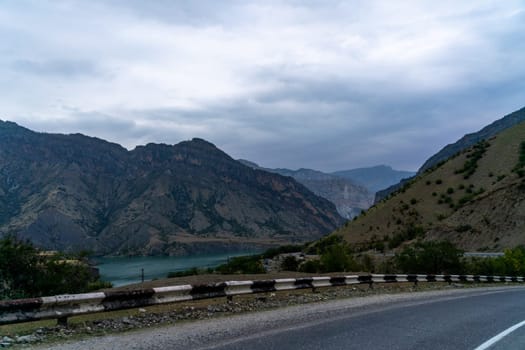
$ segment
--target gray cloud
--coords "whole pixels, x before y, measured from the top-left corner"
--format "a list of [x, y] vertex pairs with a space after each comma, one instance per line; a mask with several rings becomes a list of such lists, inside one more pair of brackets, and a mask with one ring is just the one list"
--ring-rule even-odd
[[40, 1], [7, 1], [0, 11], [0, 101], [7, 117], [37, 130], [59, 132], [80, 132], [118, 142], [129, 148], [148, 142], [174, 143], [194, 137], [204, 137], [235, 157], [249, 159], [269, 167], [309, 167], [324, 170], [335, 170], [383, 163], [414, 171], [430, 156], [445, 145], [523, 106], [525, 102], [525, 7], [521, 1], [442, 1], [378, 1], [157, 1], [153, 2], [113, 0], [38, 2]]
[[12, 67], [15, 71], [44, 76], [59, 76], [69, 78], [77, 76], [100, 74], [94, 64], [88, 61], [78, 61], [56, 60], [41, 61], [23, 60], [18, 60], [12, 63]]

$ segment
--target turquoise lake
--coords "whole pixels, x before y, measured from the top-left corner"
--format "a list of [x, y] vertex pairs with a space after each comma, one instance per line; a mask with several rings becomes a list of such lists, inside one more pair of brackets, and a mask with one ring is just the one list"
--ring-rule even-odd
[[162, 278], [166, 278], [168, 273], [188, 270], [194, 267], [203, 268], [214, 267], [226, 262], [231, 257], [254, 254], [258, 252], [243, 252], [239, 253], [229, 253], [188, 256], [178, 257], [174, 256], [140, 257], [113, 257], [95, 258], [96, 266], [100, 270], [101, 279], [112, 283], [114, 287], [141, 282], [141, 270], [144, 269], [144, 279], [149, 280]]

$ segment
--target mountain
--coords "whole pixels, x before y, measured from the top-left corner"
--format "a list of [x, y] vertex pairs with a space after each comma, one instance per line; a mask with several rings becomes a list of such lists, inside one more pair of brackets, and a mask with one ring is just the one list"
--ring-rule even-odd
[[366, 188], [350, 180], [337, 176], [310, 169], [306, 169], [292, 170], [283, 168], [273, 169], [259, 167], [257, 164], [246, 160], [238, 160], [246, 165], [256, 169], [260, 169], [282, 175], [291, 177], [305, 186], [317, 195], [327, 199], [335, 204], [339, 214], [345, 218], [350, 219], [354, 217], [372, 205], [374, 197]]
[[173, 145], [151, 144], [136, 147], [132, 152], [116, 144], [78, 134], [68, 135], [37, 133], [10, 122], [0, 122], [0, 233], [15, 233], [47, 249], [68, 250], [87, 249], [99, 254], [184, 254], [222, 250], [247, 249], [255, 247], [313, 240], [333, 230], [343, 222], [332, 203], [315, 195], [291, 178], [247, 167], [233, 159], [210, 143], [199, 138]]
[[447, 160], [454, 155], [470, 147], [479, 142], [490, 138], [505, 130], [525, 121], [525, 107], [508, 115], [507, 115], [500, 119], [483, 128], [477, 132], [465, 135], [461, 139], [454, 143], [446, 146], [426, 161], [421, 167], [417, 173], [421, 173], [443, 161]]
[[[470, 147], [479, 142], [490, 138], [505, 130], [525, 121], [525, 107], [508, 115], [507, 115], [500, 119], [483, 128], [477, 132], [465, 135], [461, 139], [454, 143], [446, 146], [437, 153], [428, 159], [421, 167], [418, 171], [418, 175], [446, 160], [458, 153]], [[400, 181], [400, 182], [382, 190], [377, 192], [376, 195], [375, 202], [378, 202], [399, 189], [404, 185], [406, 181]]]
[[353, 221], [338, 229], [334, 234], [341, 235], [349, 242], [359, 245], [364, 249], [375, 248], [385, 245], [390, 248], [395, 248], [404, 243], [419, 238], [427, 240], [450, 240], [465, 250], [474, 251], [480, 250], [499, 251], [525, 243], [523, 228], [525, 221], [525, 123], [520, 123], [501, 132], [462, 151], [446, 161], [429, 169], [406, 183], [403, 188], [386, 199], [378, 203]]
[[411, 177], [415, 175], [415, 172], [394, 170], [389, 166], [384, 165], [374, 166], [375, 167], [360, 168], [333, 172], [332, 175], [345, 178], [353, 181], [367, 188], [370, 192], [374, 193], [397, 183], [403, 179]]

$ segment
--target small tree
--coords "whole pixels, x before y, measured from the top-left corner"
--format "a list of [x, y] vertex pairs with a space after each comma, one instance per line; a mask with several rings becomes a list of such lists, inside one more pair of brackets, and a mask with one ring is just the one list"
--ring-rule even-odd
[[299, 266], [299, 270], [300, 272], [311, 273], [317, 273], [321, 272], [321, 265], [320, 260], [316, 259], [312, 259], [314, 260], [308, 260], [304, 262]]
[[12, 236], [8, 236], [0, 240], [0, 299], [24, 298], [67, 293], [81, 293], [104, 287], [111, 287], [110, 283], [104, 283], [91, 273], [89, 266], [76, 259], [68, 259], [64, 255], [45, 256], [29, 242], [19, 240]]
[[525, 275], [525, 247], [521, 246], [512, 249], [506, 249], [503, 258], [506, 270], [505, 274], [513, 276], [521, 276]]
[[42, 260], [39, 256], [37, 250], [28, 242], [18, 240], [12, 236], [8, 236], [0, 240], [0, 295], [1, 299], [20, 298], [30, 296], [37, 294], [38, 285], [41, 278], [41, 272], [39, 268], [41, 264]]
[[321, 255], [321, 259], [320, 259], [323, 271], [326, 272], [339, 272], [356, 270], [358, 269], [357, 264], [352, 257], [348, 252], [346, 248], [343, 244], [335, 244], [326, 249], [325, 253]]
[[286, 256], [281, 263], [281, 269], [284, 271], [296, 271], [298, 270], [299, 262], [294, 256], [290, 255], [288, 256]]

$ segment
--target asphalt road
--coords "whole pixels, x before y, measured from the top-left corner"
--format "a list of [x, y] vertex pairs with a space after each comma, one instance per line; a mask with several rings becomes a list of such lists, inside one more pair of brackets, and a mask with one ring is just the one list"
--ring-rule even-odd
[[[247, 349], [253, 350], [290, 349], [433, 349], [476, 349], [484, 343], [512, 326], [525, 320], [525, 287], [493, 288], [439, 291], [376, 296], [339, 300], [229, 317], [206, 320], [118, 335], [95, 338], [48, 348], [69, 350], [84, 349]], [[525, 349], [525, 325], [498, 340], [489, 349]]]

